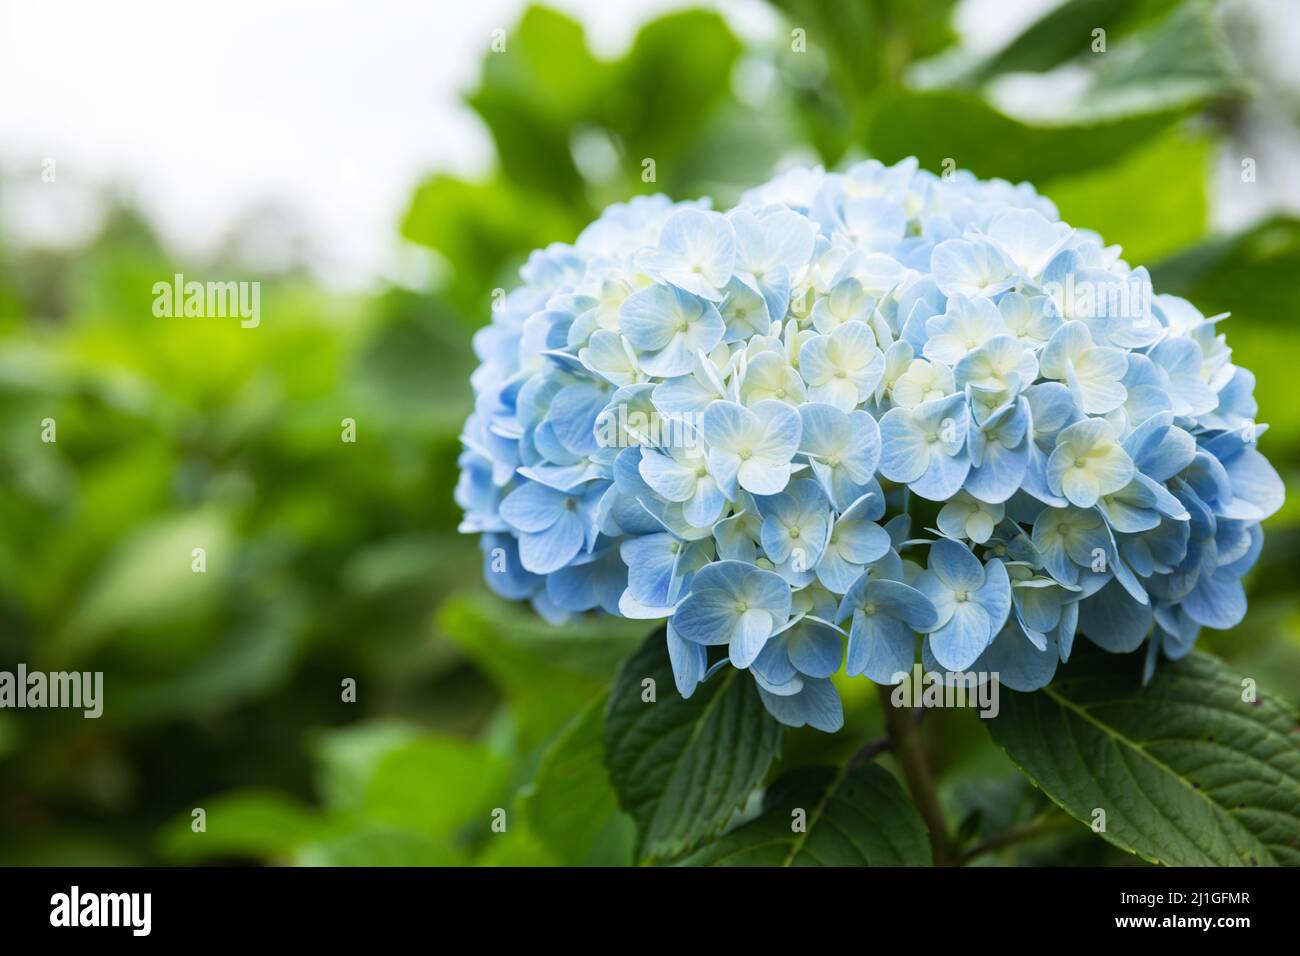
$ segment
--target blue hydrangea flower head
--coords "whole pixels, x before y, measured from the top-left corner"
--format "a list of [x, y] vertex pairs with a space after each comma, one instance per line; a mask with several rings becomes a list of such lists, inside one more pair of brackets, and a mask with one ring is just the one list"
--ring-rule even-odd
[[1201, 628], [1233, 628], [1247, 611], [1243, 580], [1262, 548], [1260, 524], [1283, 504], [1283, 483], [1259, 449], [1253, 374], [1236, 366], [1218, 322], [1182, 299], [1155, 293], [1148, 274], [1092, 233], [1071, 228], [1030, 185], [931, 175], [909, 159], [889, 168], [872, 160], [840, 173], [796, 168], [749, 192], [728, 212], [654, 195], [611, 206], [570, 245], [555, 244], [530, 256], [516, 287], [475, 337], [474, 408], [465, 425], [456, 497], [465, 514], [461, 530], [480, 536], [488, 585], [508, 600], [527, 600], [549, 621], [596, 612], [662, 623], [678, 692], [688, 697], [720, 667], [747, 670], [766, 708], [782, 723], [834, 731], [844, 721], [834, 675], [891, 684], [921, 662], [945, 670], [995, 672], [1012, 688], [1031, 692], [1050, 682], [1080, 636], [1116, 654], [1146, 646], [1146, 671], [1189, 652]]

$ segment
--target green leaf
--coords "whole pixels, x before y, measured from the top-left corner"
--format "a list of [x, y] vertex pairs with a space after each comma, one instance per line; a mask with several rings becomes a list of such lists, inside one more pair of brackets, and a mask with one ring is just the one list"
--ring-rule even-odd
[[494, 834], [483, 851], [474, 861], [474, 866], [487, 867], [552, 867], [562, 865], [564, 861], [557, 859], [528, 827], [511, 824], [502, 834]]
[[350, 867], [381, 866], [406, 867], [461, 866], [467, 863], [464, 855], [448, 845], [403, 829], [364, 826], [359, 829], [335, 835], [303, 845], [295, 855], [295, 861], [299, 866], [316, 867]]
[[1177, 8], [1163, 21], [1107, 53], [1087, 99], [1092, 110], [1131, 111], [1206, 99], [1239, 91], [1238, 70], [1228, 50], [1227, 44], [1209, 3], [1189, 2]]
[[363, 803], [369, 783], [381, 761], [396, 750], [419, 739], [421, 733], [413, 726], [397, 721], [368, 721], [322, 733], [310, 746], [316, 767], [316, 784], [325, 806], [337, 811], [358, 809]]
[[1037, 182], [1110, 164], [1170, 127], [1191, 109], [1191, 104], [1132, 115], [1053, 124], [1024, 122], [999, 111], [974, 94], [960, 91], [901, 91], [883, 98], [872, 118], [867, 133], [867, 146], [880, 161], [891, 164], [914, 154], [925, 168], [942, 171], [946, 159], [982, 177], [999, 177], [1015, 181], [1028, 180]]
[[[118, 630], [126, 633], [120, 644], [144, 654], [156, 628], [196, 620], [220, 600], [222, 583], [228, 577], [234, 541], [229, 514], [211, 507], [159, 519], [134, 531], [103, 563], [98, 578], [75, 606], [64, 632], [56, 642], [59, 651], [76, 660], [76, 655], [88, 653]], [[195, 628], [176, 627], [168, 632], [168, 642], [175, 659], [197, 652]], [[205, 552], [206, 573], [195, 573], [193, 550], [201, 546]]]
[[159, 835], [159, 852], [171, 862], [187, 864], [210, 860], [251, 858], [266, 861], [287, 856], [296, 846], [313, 838], [325, 825], [314, 809], [283, 795], [267, 791], [249, 790], [232, 792], [198, 803], [205, 812], [205, 831], [194, 832], [192, 814], [187, 812], [167, 826]]
[[1152, 280], [1157, 291], [1180, 295], [1192, 301], [1208, 315], [1229, 311], [1253, 324], [1268, 325], [1279, 331], [1293, 329], [1292, 315], [1299, 297], [1293, 279], [1300, 266], [1300, 219], [1277, 215], [1241, 233], [1209, 241], [1170, 258], [1152, 267]]
[[715, 840], [681, 861], [685, 865], [746, 866], [928, 866], [933, 862], [926, 826], [894, 777], [880, 766], [866, 763], [839, 770], [829, 767], [803, 767], [789, 773], [770, 788], [761, 816]]
[[1119, 656], [1084, 645], [1050, 686], [1030, 695], [1006, 691], [999, 716], [987, 722], [992, 735], [1018, 766], [1063, 809], [1091, 826], [1096, 810], [1104, 811], [1104, 839], [1147, 860], [1170, 865], [1300, 865], [1300, 722], [1283, 704], [1262, 695], [1254, 704], [1243, 700], [1243, 680], [1217, 659], [1197, 651], [1177, 663], [1163, 663], [1147, 688], [1140, 685], [1141, 654]]
[[506, 696], [519, 721], [526, 745], [539, 745], [603, 692], [622, 658], [645, 637], [644, 622], [591, 619], [554, 627], [527, 611], [490, 597], [458, 597], [447, 602], [438, 615], [439, 628], [457, 644]]
[[712, 11], [688, 10], [665, 15], [642, 26], [626, 56], [614, 66], [613, 84], [601, 106], [601, 121], [623, 139], [626, 156], [635, 163], [638, 175], [642, 158], [655, 158], [660, 176], [673, 176], [673, 162], [709, 120], [714, 110], [730, 96], [731, 72], [740, 52], [740, 44], [720, 15]]
[[570, 151], [568, 129], [591, 112], [594, 98], [607, 86], [606, 68], [589, 53], [580, 24], [559, 12], [532, 5], [506, 37], [504, 49], [485, 54], [480, 86], [466, 100], [482, 116], [492, 134], [505, 180], [564, 200], [581, 199], [582, 181]]
[[1122, 244], [1125, 259], [1135, 265], [1145, 264], [1192, 244], [1204, 236], [1208, 219], [1208, 185], [1211, 144], [1207, 137], [1171, 132], [1110, 166], [1074, 177], [1039, 184], [1041, 192], [1055, 202], [1063, 220], [1075, 227], [1096, 230], [1108, 244]]
[[619, 810], [617, 797], [605, 769], [603, 731], [607, 696], [603, 694], [571, 722], [542, 758], [533, 781], [520, 798], [521, 813], [537, 838], [567, 865], [606, 865], [631, 863], [633, 828], [632, 820]]
[[860, 141], [874, 96], [881, 90], [898, 86], [910, 62], [938, 53], [957, 39], [949, 19], [955, 0], [876, 0], [870, 4], [849, 0], [774, 0], [774, 5], [785, 11], [789, 33], [783, 43], [793, 45], [795, 28], [803, 31], [802, 37], [813, 56], [791, 50], [778, 60], [785, 74], [785, 85], [795, 96], [794, 114], [806, 129], [806, 134], [829, 165], [839, 161], [850, 144]]
[[1002, 112], [968, 91], [900, 92], [884, 100], [872, 118], [866, 136], [867, 145], [882, 160], [891, 163], [914, 153], [928, 169], [942, 169], [945, 158], [981, 176], [1041, 181], [1110, 165], [1212, 100], [1240, 92], [1240, 81], [1220, 29], [1207, 6], [1193, 2], [1177, 9], [1162, 22], [1105, 54], [1092, 84], [1073, 111], [1049, 121], [1025, 121]]
[[998, 52], [979, 63], [965, 78], [972, 82], [982, 82], [1002, 72], [1044, 72], [1091, 50], [1093, 29], [1106, 29], [1108, 42], [1112, 42], [1132, 26], [1150, 21], [1176, 6], [1182, 0], [1066, 0], [1044, 14]]
[[490, 290], [496, 285], [507, 289], [515, 283], [506, 268], [519, 262], [528, 252], [552, 241], [571, 240], [580, 226], [561, 205], [539, 193], [522, 189], [503, 179], [472, 183], [439, 173], [422, 182], [415, 192], [400, 229], [404, 238], [436, 250], [453, 264], [448, 296], [465, 317], [484, 325], [490, 316]]
[[[783, 729], [764, 707], [750, 676], [729, 667], [699, 687], [691, 698], [682, 700], [675, 688], [663, 631], [657, 631], [621, 666], [610, 693], [605, 730], [606, 762], [621, 805], [637, 820], [641, 856], [656, 859], [675, 857], [722, 828], [762, 781], [782, 743]], [[656, 699], [645, 700], [652, 687]]]
[[435, 840], [451, 838], [459, 829], [468, 827], [483, 835], [489, 833], [494, 802], [504, 799], [508, 768], [481, 745], [453, 738], [427, 736], [395, 748], [378, 761], [366, 788], [361, 812], [367, 820], [425, 835]]

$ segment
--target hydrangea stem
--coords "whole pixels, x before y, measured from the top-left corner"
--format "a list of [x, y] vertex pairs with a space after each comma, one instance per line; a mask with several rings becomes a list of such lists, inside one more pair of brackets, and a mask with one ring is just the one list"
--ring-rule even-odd
[[939, 802], [933, 779], [920, 737], [920, 729], [911, 708], [895, 707], [891, 700], [891, 687], [878, 684], [877, 689], [886, 730], [893, 752], [900, 765], [911, 796], [929, 831], [935, 865], [950, 865], [954, 862], [952, 846], [945, 818]]

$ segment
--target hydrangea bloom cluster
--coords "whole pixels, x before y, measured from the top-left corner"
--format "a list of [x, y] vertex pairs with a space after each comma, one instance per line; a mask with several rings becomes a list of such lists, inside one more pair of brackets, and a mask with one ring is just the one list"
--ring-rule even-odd
[[842, 174], [795, 169], [752, 191], [728, 213], [655, 195], [612, 206], [570, 246], [557, 244], [531, 255], [515, 288], [476, 337], [475, 407], [465, 426], [458, 500], [465, 512], [463, 531], [481, 533], [488, 583], [508, 599], [527, 599], [549, 620], [588, 611], [664, 621], [677, 688], [686, 697], [719, 666], [748, 670], [768, 710], [787, 725], [836, 730], [844, 718], [831, 678], [837, 671], [894, 684], [920, 659], [931, 670], [992, 673], [1015, 690], [1046, 686], [1080, 633], [1109, 652], [1129, 652], [1148, 642], [1147, 667], [1187, 654], [1202, 627], [1231, 628], [1246, 612], [1242, 578], [1261, 552], [1260, 522], [1282, 505], [1283, 484], [1257, 449], [1253, 374], [1234, 365], [1218, 324], [1181, 298], [1153, 294], [1146, 270], [1132, 267], [1094, 233], [1069, 227], [1032, 187], [958, 174], [941, 180], [908, 160], [891, 167], [867, 161]]

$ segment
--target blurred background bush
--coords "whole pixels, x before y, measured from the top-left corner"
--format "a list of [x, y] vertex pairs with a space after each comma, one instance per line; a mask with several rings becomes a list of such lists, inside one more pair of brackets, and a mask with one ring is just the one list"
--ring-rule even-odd
[[[1256, 372], [1265, 450], [1290, 486], [1300, 468], [1300, 404], [1293, 395], [1300, 310], [1300, 223], [1293, 215], [1300, 94], [1284, 41], [1300, 28], [1289, 3], [1098, 0], [1014, 4], [1019, 20], [996, 45], [970, 43], [960, 28], [999, 5], [932, 0], [786, 0], [695, 8], [637, 3], [650, 16], [618, 54], [594, 54], [581, 22], [551, 8], [515, 7], [499, 54], [488, 34], [438, 38], [479, 50], [480, 73], [464, 79], [464, 101], [488, 131], [496, 156], [472, 177], [433, 171], [413, 190], [398, 228], [420, 278], [339, 287], [309, 255], [284, 254], [286, 223], [272, 209], [251, 210], [223, 242], [198, 254], [162, 240], [137, 197], [100, 193], [92, 226], [78, 241], [44, 241], [10, 228], [0, 235], [0, 668], [104, 671], [106, 703], [99, 721], [66, 711], [0, 711], [0, 863], [628, 863], [632, 832], [602, 775], [590, 725], [619, 659], [647, 633], [642, 624], [594, 619], [554, 628], [488, 595], [475, 540], [456, 535], [457, 434], [469, 403], [470, 337], [530, 249], [571, 239], [607, 203], [650, 191], [730, 205], [742, 189], [791, 164], [903, 158], [1035, 183], [1074, 225], [1093, 228], [1152, 268], [1157, 290], [1187, 295], [1207, 314], [1232, 311], [1224, 328], [1236, 362]], [[1248, 581], [1252, 610], [1243, 626], [1201, 640], [1269, 691], [1300, 700], [1299, 500], [1268, 522], [1265, 555]], [[994, 833], [1040, 804], [969, 714], [937, 712], [924, 726], [953, 819], [967, 834]], [[261, 281], [263, 322], [154, 317], [152, 285], [180, 272], [188, 278]], [[880, 730], [869, 684], [844, 683], [848, 727], [837, 737], [791, 732], [778, 768], [853, 752]], [[1004, 862], [1063, 863], [1131, 862], [1071, 824], [1007, 853]], [[40, 169], [0, 145], [0, 201], [31, 195]], [[307, 91], [265, 91], [286, 112]], [[206, 549], [206, 573], [191, 571], [192, 548]], [[192, 809], [206, 810], [207, 833], [192, 833]], [[506, 833], [489, 829], [493, 809], [506, 810]], [[57, 442], [41, 442], [44, 419], [57, 422]], [[342, 442], [343, 419], [356, 421], [356, 443]], [[356, 680], [356, 703], [341, 700], [345, 679]]]

